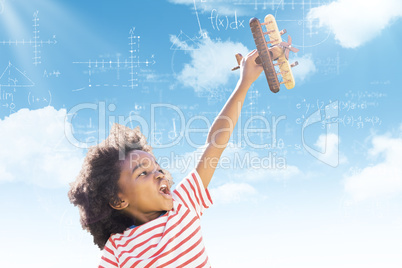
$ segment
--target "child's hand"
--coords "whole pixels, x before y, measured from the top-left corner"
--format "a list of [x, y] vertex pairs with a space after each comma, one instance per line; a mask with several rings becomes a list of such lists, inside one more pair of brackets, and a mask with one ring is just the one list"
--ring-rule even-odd
[[240, 72], [241, 72], [239, 81], [240, 83], [244, 83], [250, 85], [258, 78], [261, 73], [263, 69], [262, 65], [255, 62], [255, 60], [258, 56], [258, 54], [257, 50], [254, 50], [249, 53], [241, 60], [240, 67]]

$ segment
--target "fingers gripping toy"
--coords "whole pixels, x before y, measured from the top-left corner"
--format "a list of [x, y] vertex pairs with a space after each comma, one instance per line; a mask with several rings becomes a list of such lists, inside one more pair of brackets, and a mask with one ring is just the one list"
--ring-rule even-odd
[[[286, 29], [279, 31], [273, 15], [270, 14], [265, 17], [263, 24], [256, 18], [252, 18], [249, 23], [259, 56], [255, 60], [257, 64], [262, 64], [267, 80], [269, 87], [272, 92], [277, 93], [280, 89], [280, 84], [285, 84], [286, 88], [290, 89], [294, 87], [295, 83], [291, 68], [298, 65], [297, 61], [290, 65], [288, 61], [290, 51], [297, 53], [299, 49], [292, 47], [292, 40], [289, 34], [287, 42], [282, 41], [281, 36], [286, 33]], [[240, 66], [241, 59], [243, 58], [241, 54], [236, 54], [236, 60]], [[275, 66], [278, 66], [280, 71], [276, 73]], [[265, 35], [268, 35], [270, 41], [266, 41]], [[278, 76], [282, 75], [282, 82], [279, 81]], [[266, 31], [264, 32], [261, 25], [265, 25]], [[237, 66], [231, 70], [235, 70], [241, 67]]]

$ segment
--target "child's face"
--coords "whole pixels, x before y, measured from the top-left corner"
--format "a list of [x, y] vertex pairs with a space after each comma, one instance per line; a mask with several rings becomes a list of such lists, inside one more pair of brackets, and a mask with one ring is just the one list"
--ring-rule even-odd
[[152, 218], [155, 216], [159, 216], [162, 211], [167, 211], [173, 209], [173, 202], [168, 181], [165, 177], [159, 165], [153, 156], [145, 151], [136, 150], [129, 153], [127, 158], [124, 163], [122, 169], [118, 183], [120, 189], [119, 196], [123, 201], [124, 210], [137, 220], [146, 219]]

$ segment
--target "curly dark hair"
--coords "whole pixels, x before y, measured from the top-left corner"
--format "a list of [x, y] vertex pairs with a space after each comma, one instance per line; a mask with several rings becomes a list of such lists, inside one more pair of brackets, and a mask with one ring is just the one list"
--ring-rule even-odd
[[[71, 203], [79, 208], [81, 226], [86, 230], [91, 233], [94, 239], [94, 243], [102, 250], [111, 234], [117, 233], [121, 233], [126, 229], [133, 224], [133, 220], [118, 210], [114, 209], [109, 205], [118, 202], [118, 195], [119, 188], [117, 183], [119, 179], [123, 162], [128, 153], [134, 150], [141, 150], [149, 153], [153, 155], [151, 146], [147, 144], [146, 138], [141, 132], [139, 127], [132, 129], [115, 123], [112, 127], [109, 137], [98, 145], [90, 147], [86, 156], [80, 172], [75, 181], [70, 184], [71, 187], [68, 194]], [[172, 177], [168, 171], [164, 170], [165, 176], [172, 185], [173, 182]]]

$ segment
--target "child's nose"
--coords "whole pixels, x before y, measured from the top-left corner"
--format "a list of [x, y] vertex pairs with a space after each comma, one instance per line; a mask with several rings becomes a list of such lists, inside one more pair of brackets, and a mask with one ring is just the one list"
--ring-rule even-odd
[[165, 177], [164, 173], [160, 170], [156, 169], [154, 172], [155, 176], [155, 178], [159, 179], [163, 179]]

